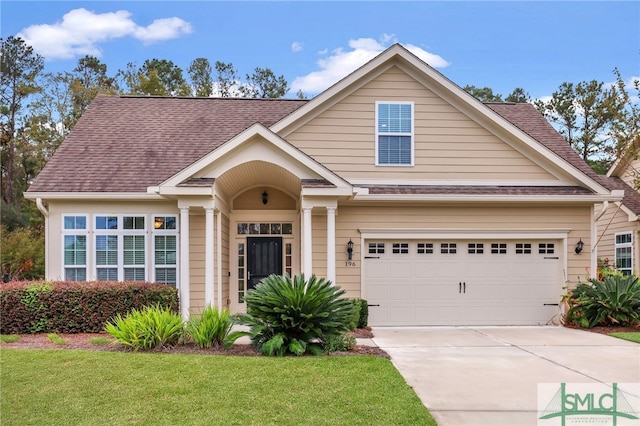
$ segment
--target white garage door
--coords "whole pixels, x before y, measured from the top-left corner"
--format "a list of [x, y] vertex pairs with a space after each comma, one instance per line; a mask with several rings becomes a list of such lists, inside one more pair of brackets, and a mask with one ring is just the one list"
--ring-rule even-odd
[[364, 249], [364, 278], [365, 296], [369, 303], [369, 325], [529, 325], [546, 324], [557, 313], [564, 280], [561, 241], [526, 240], [522, 241], [506, 240], [464, 241], [367, 240]]

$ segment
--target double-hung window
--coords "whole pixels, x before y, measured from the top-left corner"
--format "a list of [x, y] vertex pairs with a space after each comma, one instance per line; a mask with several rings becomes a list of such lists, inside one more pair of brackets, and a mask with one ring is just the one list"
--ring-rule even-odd
[[414, 125], [413, 126], [414, 108], [413, 102], [402, 102], [380, 101], [376, 103], [376, 165], [392, 165], [409, 166], [413, 165]]
[[175, 216], [154, 216], [153, 242], [154, 246], [154, 282], [167, 284], [175, 286], [177, 282], [177, 221]]
[[146, 281], [146, 237], [145, 216], [95, 215], [95, 265], [96, 279], [104, 280]]
[[615, 235], [615, 261], [616, 269], [626, 275], [631, 275], [633, 272], [633, 253], [632, 251], [633, 235], [630, 231], [625, 233], [619, 233]]
[[87, 277], [87, 216], [63, 215], [63, 259], [65, 280], [70, 281], [86, 281]]

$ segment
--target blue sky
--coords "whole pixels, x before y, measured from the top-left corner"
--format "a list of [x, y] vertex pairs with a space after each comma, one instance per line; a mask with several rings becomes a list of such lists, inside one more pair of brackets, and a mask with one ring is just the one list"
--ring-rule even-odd
[[458, 85], [488, 86], [505, 95], [517, 87], [523, 87], [535, 98], [549, 96], [563, 81], [578, 82], [586, 80], [613, 81], [612, 69], [617, 66], [625, 80], [640, 76], [640, 1], [501, 2], [463, 1], [439, 2], [424, 1], [402, 2], [336, 2], [154, 1], [113, 2], [109, 1], [3, 1], [0, 6], [2, 37], [21, 35], [47, 59], [46, 71], [54, 72], [74, 69], [79, 58], [87, 54], [98, 56], [112, 75], [131, 61], [141, 65], [147, 58], [170, 59], [185, 70], [195, 57], [205, 57], [212, 61], [232, 62], [243, 76], [257, 67], [269, 67], [278, 75], [283, 74], [295, 91], [300, 89], [310, 96], [326, 88], [380, 51], [395, 42], [405, 45]]

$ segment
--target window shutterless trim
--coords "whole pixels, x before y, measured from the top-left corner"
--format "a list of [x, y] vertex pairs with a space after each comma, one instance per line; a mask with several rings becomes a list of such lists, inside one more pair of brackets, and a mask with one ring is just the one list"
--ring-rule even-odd
[[[415, 160], [415, 110], [413, 101], [375, 101], [375, 165], [380, 166], [391, 167], [395, 166], [400, 167], [409, 167], [414, 166]], [[379, 132], [380, 114], [380, 107], [384, 105], [409, 105], [411, 117], [410, 131], [384, 132]], [[381, 136], [398, 137], [410, 137], [410, 163], [381, 163], [379, 156], [379, 145]]]

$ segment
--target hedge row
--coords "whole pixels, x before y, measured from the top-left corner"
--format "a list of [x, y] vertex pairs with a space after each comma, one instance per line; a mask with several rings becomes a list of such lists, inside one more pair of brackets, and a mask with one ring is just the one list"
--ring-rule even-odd
[[157, 304], [178, 311], [178, 295], [176, 289], [167, 285], [136, 282], [76, 282], [24, 281], [0, 284], [0, 334], [20, 334], [45, 332], [66, 333], [95, 333], [104, 331], [104, 325], [117, 314], [126, 314], [134, 308], [140, 309], [144, 306]]

